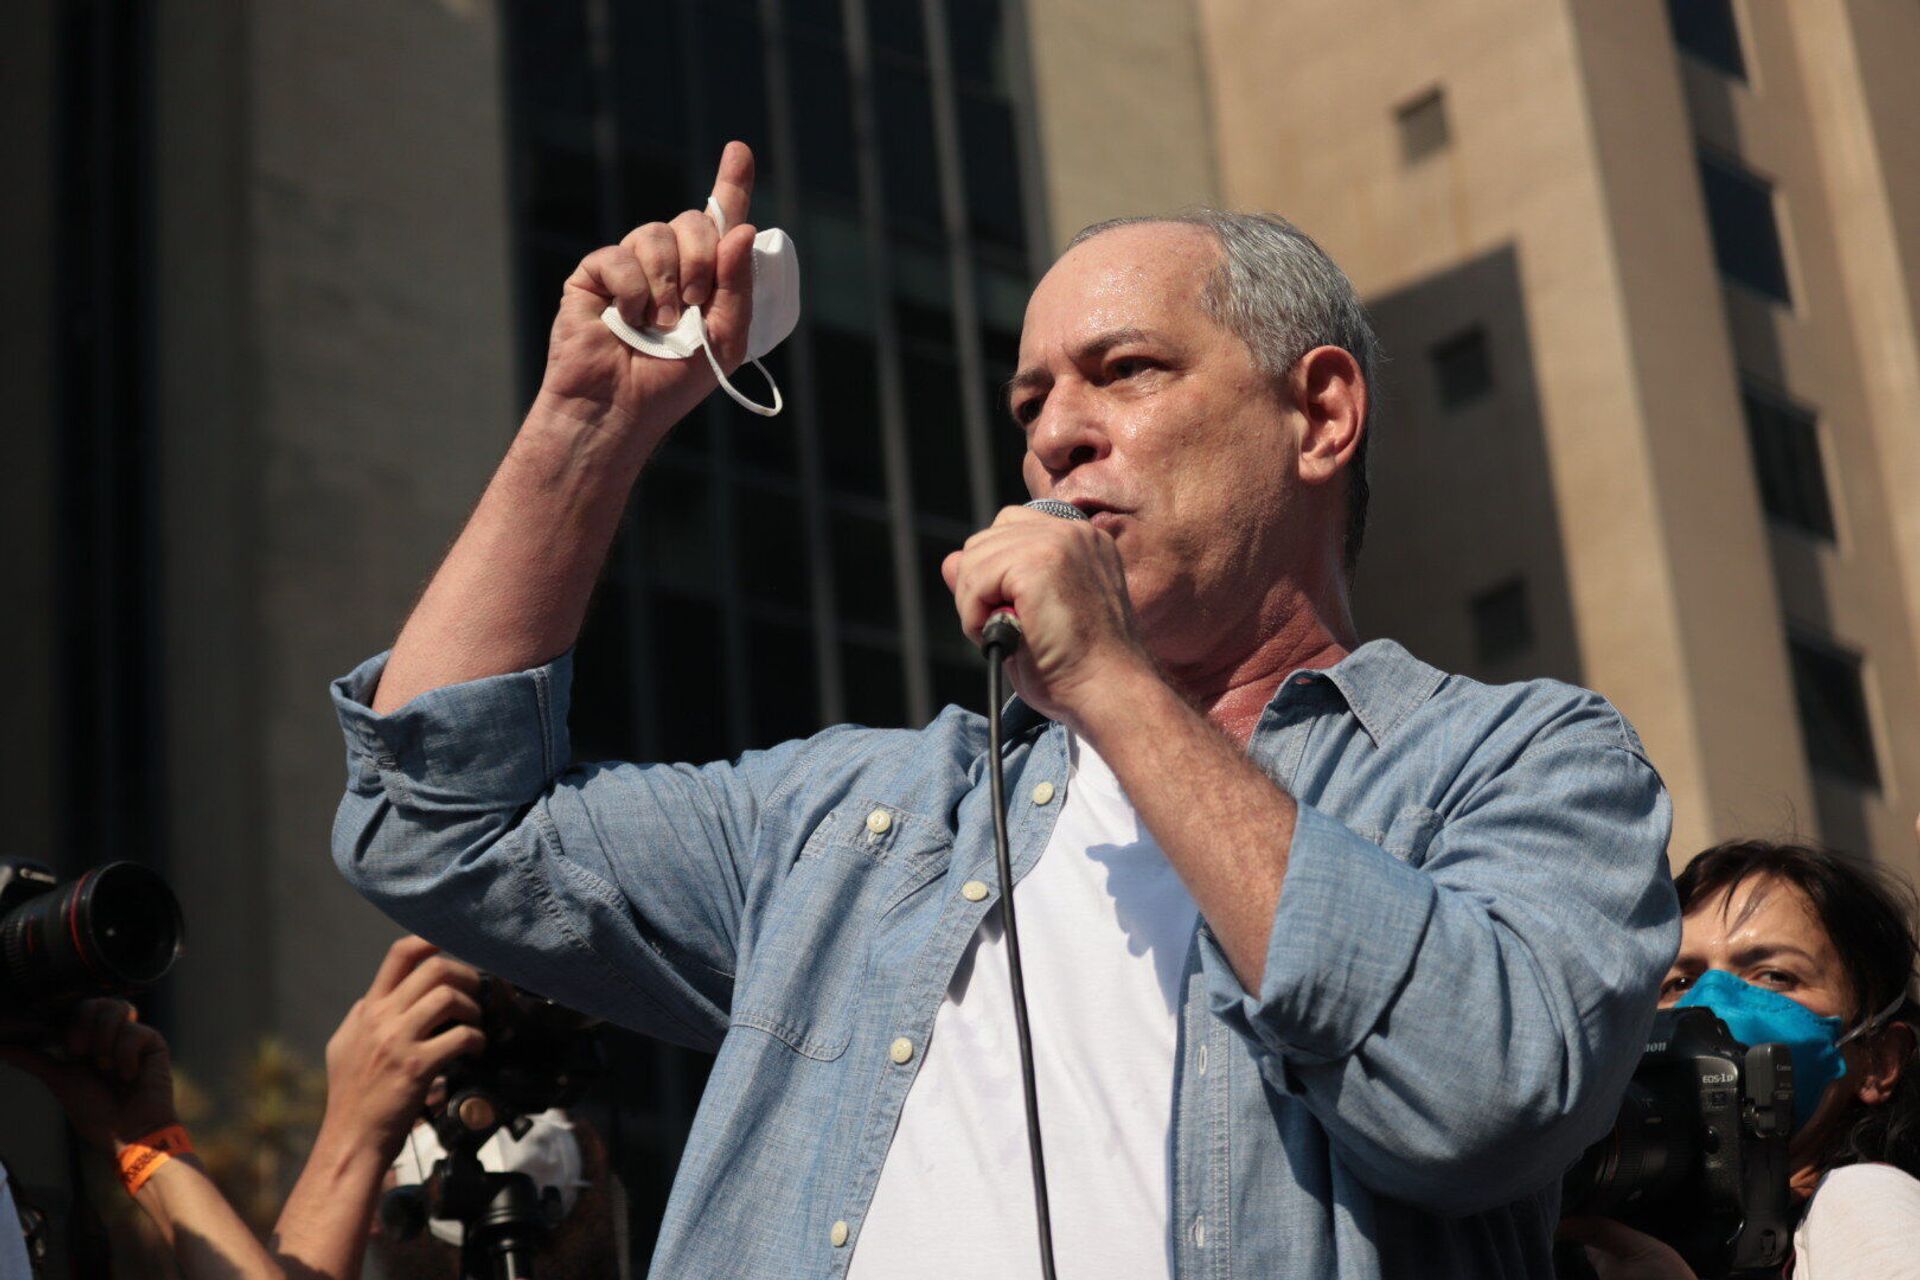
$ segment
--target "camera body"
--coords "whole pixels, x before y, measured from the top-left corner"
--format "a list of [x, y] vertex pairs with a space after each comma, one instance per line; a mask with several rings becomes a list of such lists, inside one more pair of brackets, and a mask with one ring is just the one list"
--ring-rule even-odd
[[1743, 1045], [1709, 1008], [1660, 1009], [1611, 1133], [1586, 1151], [1562, 1181], [1564, 1214], [1613, 1218], [1672, 1245], [1701, 1277], [1736, 1276], [1757, 1270], [1776, 1274], [1791, 1246], [1793, 1215], [1789, 1186], [1788, 1143], [1795, 1117], [1792, 1066], [1789, 1048], [1779, 1044]]
[[0, 1010], [45, 1015], [89, 996], [127, 995], [160, 981], [180, 954], [183, 927], [180, 907], [170, 888], [157, 873], [136, 863], [119, 861], [92, 868], [64, 884], [48, 866], [26, 859], [0, 857]]

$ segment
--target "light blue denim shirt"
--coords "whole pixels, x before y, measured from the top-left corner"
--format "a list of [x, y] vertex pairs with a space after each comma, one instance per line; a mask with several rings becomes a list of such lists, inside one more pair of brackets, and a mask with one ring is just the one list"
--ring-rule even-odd
[[[1439, 1278], [1547, 1277], [1561, 1171], [1610, 1125], [1680, 933], [1664, 854], [1671, 818], [1663, 787], [1627, 722], [1597, 694], [1547, 681], [1492, 687], [1432, 669], [1389, 641], [1373, 641], [1330, 670], [1297, 672], [1280, 687], [1251, 738], [1251, 757], [1300, 803], [1260, 992], [1245, 993], [1203, 923], [1196, 931], [1183, 981], [1174, 1094], [1169, 1254], [1180, 1277]], [[725, 764], [571, 766], [566, 724], [571, 660], [431, 692], [386, 717], [367, 709], [385, 660], [376, 657], [334, 686], [350, 773], [332, 844], [352, 884], [399, 922], [465, 958], [552, 998], [644, 1032], [718, 1053], [663, 1223], [652, 1274], [666, 1278], [842, 1276], [923, 1054], [895, 1063], [894, 1039], [925, 1043], [963, 950], [997, 896], [969, 902], [963, 884], [995, 881], [982, 716], [951, 707], [922, 731], [839, 727]], [[1042, 855], [1069, 782], [1065, 730], [1013, 703], [1007, 761], [1016, 878]]]

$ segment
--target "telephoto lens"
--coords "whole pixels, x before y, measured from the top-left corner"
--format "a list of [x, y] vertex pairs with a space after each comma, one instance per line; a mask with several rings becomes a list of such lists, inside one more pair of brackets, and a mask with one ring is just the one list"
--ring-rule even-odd
[[0, 859], [0, 1001], [38, 1012], [48, 1012], [86, 997], [127, 995], [156, 983], [171, 969], [181, 950], [183, 923], [178, 901], [165, 881], [151, 869], [123, 860], [89, 870], [63, 885], [45, 867], [28, 861]]

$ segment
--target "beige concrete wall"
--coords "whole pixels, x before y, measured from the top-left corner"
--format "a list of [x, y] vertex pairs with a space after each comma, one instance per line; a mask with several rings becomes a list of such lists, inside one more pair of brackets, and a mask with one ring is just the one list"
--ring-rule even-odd
[[[1736, 572], [1738, 590], [1707, 581], [1675, 551], [1659, 489], [1664, 458], [1654, 430], [1683, 415], [1643, 381], [1634, 327], [1645, 301], [1628, 293], [1599, 143], [1637, 125], [1630, 119], [1596, 120], [1583, 86], [1586, 70], [1566, 8], [1515, 1], [1417, 7], [1395, 2], [1204, 0], [1201, 5], [1225, 199], [1288, 213], [1319, 238], [1369, 298], [1392, 294], [1445, 275], [1462, 262], [1510, 248], [1518, 264], [1539, 425], [1546, 444], [1544, 513], [1505, 529], [1508, 542], [1560, 544], [1581, 678], [1615, 700], [1638, 726], [1675, 797], [1677, 849], [1698, 848], [1722, 825], [1719, 767], [1706, 749], [1718, 707], [1700, 703], [1692, 670], [1705, 646], [1687, 592], [1757, 596], [1738, 607], [1748, 620], [1768, 614], [1764, 554], [1750, 492], [1743, 517], [1753, 569]], [[1445, 151], [1409, 167], [1401, 160], [1394, 108], [1437, 85], [1444, 88], [1453, 141]], [[1452, 582], [1457, 611], [1484, 584], [1484, 562], [1509, 554], [1440, 502], [1425, 536], [1470, 548]], [[1675, 252], [1693, 263], [1700, 344], [1710, 351], [1717, 328], [1703, 231]], [[1723, 352], [1711, 392], [1687, 388], [1692, 410], [1734, 421], [1730, 372]], [[1788, 792], [1803, 809], [1810, 802], [1790, 760], [1762, 762], [1756, 793]], [[1634, 89], [1667, 96], [1666, 115], [1679, 114], [1670, 56], [1662, 45], [1647, 74], [1667, 81]], [[1426, 376], [1424, 351], [1401, 351], [1386, 374], [1387, 390]], [[1444, 430], [1443, 423], [1402, 422], [1388, 414], [1377, 442], [1385, 468], [1397, 431]], [[1689, 172], [1677, 125], [1667, 124], [1667, 185]], [[1392, 544], [1375, 542], [1362, 578], [1397, 557]], [[1464, 452], [1487, 447], [1465, 435], [1455, 438]], [[1772, 726], [1791, 712], [1778, 694]], [[1471, 319], [1475, 298], [1462, 298], [1462, 323]], [[1783, 673], [1775, 635], [1771, 670]]]
[[[1749, 458], [1736, 374], [1738, 341], [1732, 343], [1704, 218], [1694, 136], [1671, 35], [1661, 4], [1582, 0], [1572, 6], [1601, 187], [1615, 254], [1644, 432], [1652, 458], [1662, 554], [1672, 575], [1682, 639], [1681, 678], [1671, 692], [1693, 704], [1706, 791], [1708, 832], [1715, 838], [1746, 831], [1814, 830], [1815, 808], [1803, 757], [1766, 532]], [[1676, 840], [1676, 861], [1699, 845]]]
[[1162, 211], [1215, 200], [1218, 190], [1195, 10], [1186, 0], [1026, 0], [1035, 109], [1047, 218], [1055, 250], [1081, 227], [1105, 218]]
[[167, 717], [175, 754], [174, 835], [193, 945], [177, 986], [182, 1057], [209, 1076], [250, 1036], [271, 1028], [315, 1054], [397, 931], [342, 883], [328, 855], [330, 821], [343, 781], [343, 749], [326, 702], [326, 682], [387, 643], [503, 451], [519, 416], [513, 375], [502, 108], [493, 6], [420, 3], [169, 6], [161, 106], [162, 435], [166, 452], [169, 685]]

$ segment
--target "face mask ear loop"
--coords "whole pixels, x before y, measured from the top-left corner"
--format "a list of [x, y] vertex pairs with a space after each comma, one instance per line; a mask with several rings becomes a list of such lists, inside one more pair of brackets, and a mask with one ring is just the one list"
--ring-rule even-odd
[[703, 315], [698, 320], [698, 329], [702, 348], [722, 390], [744, 409], [759, 416], [770, 417], [778, 415], [783, 410], [783, 400], [780, 390], [771, 375], [758, 358], [751, 358], [752, 365], [760, 371], [773, 393], [773, 403], [770, 408], [750, 400], [734, 388], [711, 349]]
[[1857, 1027], [1838, 1038], [1835, 1043], [1836, 1048], [1842, 1047], [1855, 1040], [1876, 1031], [1886, 1025], [1888, 1021], [1906, 1002], [1906, 996], [1903, 991], [1893, 1001], [1864, 1021]]

